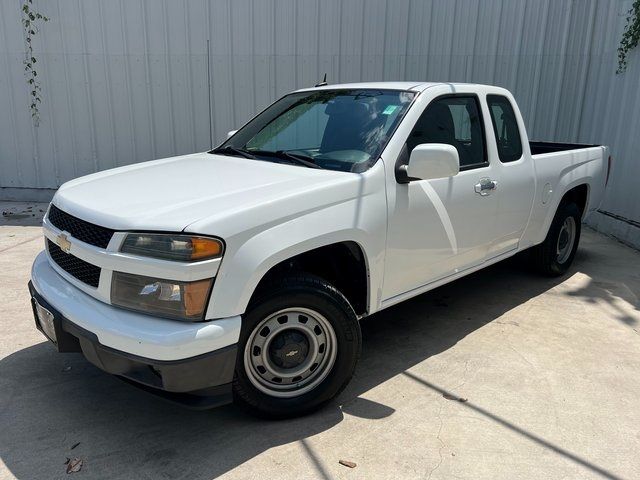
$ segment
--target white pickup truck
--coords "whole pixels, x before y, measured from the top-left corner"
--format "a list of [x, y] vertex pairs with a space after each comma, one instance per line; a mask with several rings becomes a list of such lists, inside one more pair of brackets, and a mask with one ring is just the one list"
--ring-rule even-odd
[[314, 410], [336, 396], [352, 378], [361, 347], [359, 319], [528, 249], [532, 261], [544, 274], [561, 275], [569, 268], [578, 246], [582, 218], [600, 204], [612, 162], [605, 146], [530, 142], [513, 95], [503, 88], [475, 84], [386, 82], [325, 86], [294, 91], [265, 109], [213, 151], [135, 164], [82, 177], [66, 183], [57, 191], [43, 222], [46, 250], [35, 258], [30, 286], [36, 325], [62, 352], [81, 352], [93, 364], [147, 390], [195, 407], [206, 408], [234, 401], [255, 413], [275, 417], [294, 416]]

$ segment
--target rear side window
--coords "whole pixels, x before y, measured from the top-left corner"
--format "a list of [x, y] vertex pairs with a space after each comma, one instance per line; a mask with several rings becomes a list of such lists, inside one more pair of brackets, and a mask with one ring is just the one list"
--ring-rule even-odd
[[452, 145], [457, 149], [459, 157], [461, 169], [478, 167], [487, 165], [481, 115], [477, 98], [473, 96], [456, 95], [438, 98], [429, 104], [417, 122], [407, 141], [407, 145], [409, 152], [419, 144], [430, 143], [440, 143]]
[[487, 101], [490, 112], [496, 140], [499, 157], [500, 161], [504, 163], [515, 161], [521, 158], [522, 154], [522, 144], [518, 125], [514, 111], [508, 98], [498, 95], [487, 95]]

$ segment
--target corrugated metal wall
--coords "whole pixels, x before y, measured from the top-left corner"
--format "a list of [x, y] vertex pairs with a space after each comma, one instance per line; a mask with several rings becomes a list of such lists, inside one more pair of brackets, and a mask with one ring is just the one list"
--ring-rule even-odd
[[[43, 26], [34, 43], [43, 93], [40, 127], [32, 127], [23, 63], [24, 45], [18, 0], [0, 0], [0, 181], [0, 196], [38, 197], [38, 189], [52, 189], [71, 178], [118, 165], [206, 149], [212, 136], [215, 142], [279, 96], [296, 88], [314, 85], [326, 71], [329, 81], [392, 80], [466, 81], [496, 84], [512, 89], [518, 100], [533, 139], [611, 144], [616, 161], [611, 190], [603, 209], [626, 219], [640, 221], [640, 202], [634, 182], [640, 175], [640, 54], [632, 53], [627, 74], [615, 76], [616, 50], [631, 0], [91, 0], [36, 0], [36, 6], [52, 20]], [[639, 228], [603, 215], [593, 221], [627, 241], [640, 244]], [[210, 43], [211, 119], [208, 104], [207, 39]]]

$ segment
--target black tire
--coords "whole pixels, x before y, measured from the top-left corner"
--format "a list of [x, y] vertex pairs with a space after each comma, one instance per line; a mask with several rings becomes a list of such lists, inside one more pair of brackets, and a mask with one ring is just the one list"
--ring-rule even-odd
[[[575, 203], [561, 203], [550, 226], [549, 230], [544, 242], [532, 248], [530, 259], [534, 268], [541, 273], [548, 276], [561, 276], [568, 270], [571, 265], [576, 254], [580, 238], [581, 230], [581, 211]], [[565, 258], [559, 258], [558, 248], [560, 237], [563, 231], [563, 226], [566, 220], [573, 218], [575, 232], [570, 251]]]
[[[233, 386], [234, 402], [254, 415], [265, 418], [283, 418], [299, 416], [309, 413], [321, 407], [341, 392], [346, 386], [353, 375], [361, 350], [361, 334], [358, 320], [353, 309], [345, 297], [329, 283], [318, 277], [306, 274], [285, 277], [258, 292], [243, 317]], [[330, 325], [335, 333], [334, 341], [337, 346], [332, 366], [327, 368], [324, 379], [310, 390], [299, 395], [283, 398], [268, 394], [256, 387], [256, 374], [250, 379], [246, 369], [247, 363], [251, 368], [251, 360], [245, 361], [245, 349], [253, 331], [273, 314], [291, 308], [303, 308], [320, 314]]]

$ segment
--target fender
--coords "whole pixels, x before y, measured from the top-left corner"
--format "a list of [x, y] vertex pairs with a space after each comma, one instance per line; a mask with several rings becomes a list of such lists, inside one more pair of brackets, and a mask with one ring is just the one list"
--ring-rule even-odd
[[[213, 288], [206, 315], [206, 319], [225, 318], [243, 314], [258, 283], [270, 269], [284, 260], [317, 248], [346, 241], [355, 242], [362, 250], [366, 264], [368, 279], [368, 301], [367, 310], [370, 314], [379, 308], [383, 276], [386, 235], [386, 215], [379, 214], [386, 211], [386, 195], [384, 185], [384, 168], [381, 161], [365, 175], [362, 195], [312, 211], [298, 217], [283, 217], [281, 221], [265, 224], [262, 230], [243, 231], [228, 238], [223, 237], [229, 247], [224, 254]], [[216, 229], [212, 224], [207, 227], [191, 226], [202, 232]], [[331, 230], [327, 232], [327, 225], [331, 225]]]

